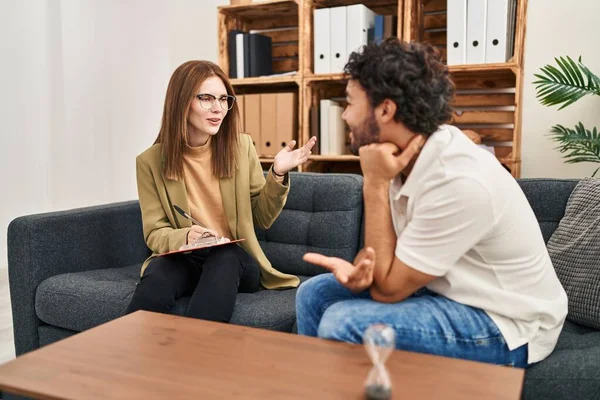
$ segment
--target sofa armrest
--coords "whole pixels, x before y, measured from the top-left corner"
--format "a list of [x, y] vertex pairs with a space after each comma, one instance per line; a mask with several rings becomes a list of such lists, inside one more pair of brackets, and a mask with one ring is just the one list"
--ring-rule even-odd
[[35, 297], [37, 288], [41, 282], [52, 276], [72, 272], [121, 267], [142, 262], [150, 253], [143, 239], [140, 207], [136, 200], [99, 206], [19, 217], [12, 221], [8, 228], [8, 268], [13, 317], [16, 354], [19, 355], [35, 349], [39, 346], [37, 329], [41, 322], [37, 317], [35, 310]]

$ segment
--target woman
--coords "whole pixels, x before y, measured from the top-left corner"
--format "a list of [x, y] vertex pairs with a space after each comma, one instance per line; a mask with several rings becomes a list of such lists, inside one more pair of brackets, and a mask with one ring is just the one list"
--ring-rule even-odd
[[[217, 65], [207, 61], [189, 61], [177, 68], [170, 80], [167, 90], [160, 132], [153, 146], [136, 158], [138, 192], [142, 215], [144, 237], [153, 254], [142, 266], [141, 277], [127, 311], [145, 310], [169, 313], [181, 296], [191, 296], [185, 312], [186, 316], [228, 323], [232, 314], [237, 292], [256, 292], [261, 284], [267, 289], [296, 287], [299, 283], [298, 277], [281, 273], [273, 268], [260, 247], [254, 231], [255, 224], [264, 229], [269, 228], [283, 208], [289, 189], [289, 171], [307, 160], [316, 139], [312, 138], [304, 147], [294, 150], [295, 140], [276, 155], [272, 166], [265, 178], [251, 138], [238, 132], [239, 113], [232, 87], [227, 77]], [[212, 234], [232, 239], [244, 238], [244, 242], [210, 248], [193, 254], [178, 254], [165, 257], [154, 257], [158, 254], [175, 250], [200, 238], [207, 230]], [[174, 206], [179, 206], [208, 229], [195, 225], [175, 211]]]

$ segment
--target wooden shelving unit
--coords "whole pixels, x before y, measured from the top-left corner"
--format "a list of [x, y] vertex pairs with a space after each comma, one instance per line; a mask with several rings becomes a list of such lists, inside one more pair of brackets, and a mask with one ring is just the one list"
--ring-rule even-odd
[[[480, 135], [484, 144], [494, 147], [497, 158], [516, 177], [520, 177], [521, 161], [521, 129], [524, 43], [527, 0], [517, 0], [514, 52], [512, 57], [505, 63], [458, 65], [449, 66], [449, 71], [456, 86], [457, 94], [453, 106], [465, 112], [455, 112], [451, 123], [463, 129], [471, 129]], [[428, 42], [438, 47], [444, 59], [446, 51], [447, 0], [405, 0], [403, 31], [403, 40]]]
[[[273, 72], [296, 71], [294, 75], [233, 79], [232, 83], [238, 94], [298, 91], [298, 128], [297, 139], [300, 146], [310, 138], [311, 126], [310, 110], [323, 98], [344, 97], [345, 77], [341, 74], [329, 74], [315, 75], [313, 71], [313, 10], [319, 8], [341, 6], [362, 3], [378, 14], [398, 16], [397, 36], [403, 40], [428, 42], [437, 47], [445, 60], [447, 16], [445, 0], [273, 0], [249, 4], [224, 6], [218, 8], [219, 65], [226, 71], [230, 68], [227, 54], [229, 29], [248, 30], [277, 29], [264, 33], [273, 38]], [[451, 122], [463, 129], [472, 129], [480, 135], [484, 144], [494, 147], [497, 158], [516, 177], [520, 177], [521, 155], [521, 130], [524, 40], [527, 0], [518, 0], [515, 33], [514, 56], [505, 63], [460, 65], [449, 67], [450, 75], [456, 86], [457, 94], [454, 103], [457, 110]], [[351, 155], [312, 155], [307, 163], [300, 167], [300, 171], [341, 172], [360, 172], [358, 157]], [[270, 165], [272, 158], [261, 157], [262, 165]]]

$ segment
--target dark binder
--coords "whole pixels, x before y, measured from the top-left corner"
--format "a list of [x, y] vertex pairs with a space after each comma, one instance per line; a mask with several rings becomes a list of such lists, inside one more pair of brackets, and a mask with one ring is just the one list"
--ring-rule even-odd
[[[249, 69], [250, 73], [247, 76], [254, 77], [268, 75], [272, 75], [272, 40], [269, 36], [253, 33], [248, 35], [249, 49], [248, 53], [244, 47], [245, 62], [247, 58], [250, 64]], [[247, 53], [249, 57], [245, 57]]]
[[244, 67], [244, 78], [248, 77], [252, 77], [251, 72], [250, 65], [250, 61], [252, 57], [250, 43], [250, 34], [246, 33], [243, 33], [243, 51], [244, 61], [243, 59]]
[[237, 78], [237, 60], [236, 35], [243, 32], [237, 30], [231, 30], [228, 34], [228, 45], [229, 67], [229, 78], [233, 79]]

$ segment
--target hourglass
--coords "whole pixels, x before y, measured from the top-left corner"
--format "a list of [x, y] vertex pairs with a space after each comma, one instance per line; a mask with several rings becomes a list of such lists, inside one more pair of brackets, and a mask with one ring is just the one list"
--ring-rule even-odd
[[369, 373], [365, 382], [365, 393], [367, 399], [380, 400], [385, 400], [391, 398], [391, 382], [389, 373], [385, 366], [386, 361], [395, 348], [396, 341], [395, 336], [395, 331], [390, 327], [384, 324], [376, 324], [370, 326], [364, 333], [363, 340], [366, 350], [373, 365]]

